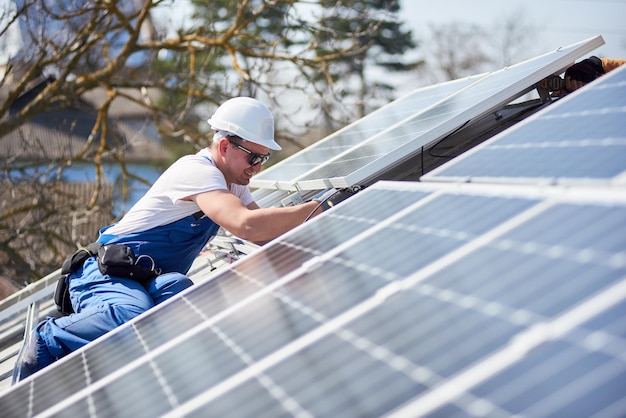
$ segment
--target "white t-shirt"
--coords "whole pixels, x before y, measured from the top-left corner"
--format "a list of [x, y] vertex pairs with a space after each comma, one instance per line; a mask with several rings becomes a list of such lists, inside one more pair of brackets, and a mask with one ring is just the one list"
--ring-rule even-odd
[[189, 196], [213, 190], [229, 190], [241, 199], [244, 205], [250, 205], [254, 200], [247, 185], [231, 184], [229, 189], [222, 173], [213, 163], [209, 150], [205, 148], [194, 155], [183, 156], [169, 167], [156, 181], [143, 197], [125, 214], [121, 220], [106, 231], [107, 234], [120, 235], [148, 230], [155, 227], [168, 224], [198, 212], [200, 209], [195, 202], [180, 200]]

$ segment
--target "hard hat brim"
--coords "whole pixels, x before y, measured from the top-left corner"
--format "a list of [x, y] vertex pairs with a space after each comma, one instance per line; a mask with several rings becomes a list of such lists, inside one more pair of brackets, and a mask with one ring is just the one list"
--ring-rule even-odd
[[280, 151], [283, 148], [272, 138], [265, 138], [261, 139], [255, 138], [253, 134], [239, 126], [234, 125], [224, 121], [217, 121], [211, 118], [207, 122], [213, 129], [226, 131], [247, 141], [264, 146], [272, 150]]

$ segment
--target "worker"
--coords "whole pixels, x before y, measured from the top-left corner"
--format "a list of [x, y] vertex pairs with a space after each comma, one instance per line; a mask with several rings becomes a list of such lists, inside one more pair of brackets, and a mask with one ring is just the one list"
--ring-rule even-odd
[[[81, 250], [68, 260], [70, 265], [67, 283], [73, 313], [57, 318], [48, 318], [37, 325], [18, 369], [21, 380], [157, 305], [192, 285], [192, 281], [186, 275], [194, 260], [220, 227], [243, 239], [261, 244], [277, 237], [350, 196], [352, 191], [330, 189], [314, 200], [287, 207], [260, 208], [254, 201], [248, 186], [250, 180], [270, 157], [269, 150], [281, 150], [274, 138], [274, 119], [268, 108], [259, 100], [238, 96], [223, 103], [208, 121], [215, 132], [210, 148], [203, 149], [196, 154], [184, 156], [170, 166], [119, 222], [101, 229], [97, 243], [97, 250]], [[124, 264], [128, 260], [142, 267], [141, 272]]]
[[626, 59], [620, 59], [600, 58], [592, 56], [572, 65], [566, 70], [564, 79], [565, 91], [558, 91], [553, 94], [555, 96], [561, 96], [578, 89], [586, 84], [626, 63]]

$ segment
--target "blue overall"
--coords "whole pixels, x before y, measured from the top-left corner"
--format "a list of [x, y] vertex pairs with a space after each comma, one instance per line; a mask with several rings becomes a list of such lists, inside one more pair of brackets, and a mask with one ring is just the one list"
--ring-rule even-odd
[[117, 236], [105, 233], [109, 227], [101, 229], [98, 241], [102, 243], [119, 243], [131, 246], [136, 255], [148, 255], [154, 259], [156, 267], [161, 269], [162, 273], [145, 286], [131, 279], [101, 274], [98, 268], [97, 261], [94, 257], [87, 259], [82, 268], [70, 275], [69, 286], [70, 296], [75, 313], [59, 318], [49, 318], [39, 324], [35, 332], [36, 341], [37, 363], [34, 372], [92, 341], [192, 285], [192, 281], [186, 275], [194, 260], [209, 240], [215, 236], [219, 226], [205, 216], [199, 219], [194, 214], [175, 222], [141, 232]]

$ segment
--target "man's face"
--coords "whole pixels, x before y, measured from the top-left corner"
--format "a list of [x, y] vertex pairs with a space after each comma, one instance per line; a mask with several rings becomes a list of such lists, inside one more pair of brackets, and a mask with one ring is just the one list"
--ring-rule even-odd
[[262, 170], [262, 165], [269, 157], [268, 148], [248, 141], [244, 141], [237, 137], [229, 137], [224, 139], [229, 142], [229, 163], [231, 182], [237, 184], [248, 185], [252, 177]]

